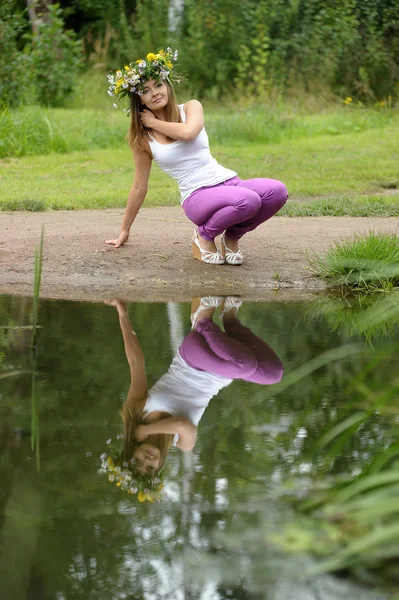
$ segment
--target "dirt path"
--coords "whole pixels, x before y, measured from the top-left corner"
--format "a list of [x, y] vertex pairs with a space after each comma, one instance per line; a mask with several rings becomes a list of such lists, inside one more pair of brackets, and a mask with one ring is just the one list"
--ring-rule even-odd
[[[191, 253], [192, 226], [179, 207], [142, 209], [133, 227], [129, 242], [117, 251], [103, 243], [106, 238], [117, 237], [124, 210], [72, 211], [33, 213], [0, 213], [0, 293], [32, 295], [34, 246], [39, 242], [41, 226], [45, 224], [45, 236], [42, 290], [42, 297], [94, 300], [117, 296], [131, 301], [144, 300], [187, 300], [195, 295], [218, 294], [239, 294], [252, 299], [303, 297], [323, 288], [323, 283], [312, 276], [306, 268], [306, 251], [323, 252], [335, 242], [352, 237], [354, 233], [372, 230], [397, 232], [399, 228], [399, 218], [365, 218], [317, 217], [301, 218], [275, 217], [262, 227], [243, 239], [242, 246], [246, 256], [245, 264], [240, 267], [206, 265], [193, 260]], [[276, 284], [276, 273], [280, 279]]]

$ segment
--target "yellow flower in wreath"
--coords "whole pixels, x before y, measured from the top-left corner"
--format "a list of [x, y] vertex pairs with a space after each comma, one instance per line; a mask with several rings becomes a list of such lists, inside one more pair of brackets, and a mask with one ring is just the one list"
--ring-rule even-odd
[[147, 498], [147, 496], [145, 492], [141, 490], [138, 494], [138, 500], [141, 502], [145, 502]]
[[154, 62], [152, 61], [156, 60], [156, 55], [153, 53], [148, 53], [147, 56], [147, 60], [150, 62]]

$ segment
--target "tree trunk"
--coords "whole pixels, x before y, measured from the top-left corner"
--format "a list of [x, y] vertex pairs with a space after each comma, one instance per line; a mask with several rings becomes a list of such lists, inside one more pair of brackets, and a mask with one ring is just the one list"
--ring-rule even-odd
[[29, 20], [31, 25], [33, 34], [36, 34], [38, 29], [38, 19], [36, 13], [35, 6], [33, 0], [26, 0], [28, 11]]
[[185, 0], [171, 0], [169, 4], [168, 17], [168, 31], [171, 33], [178, 33], [182, 21], [184, 9]]
[[47, 20], [48, 16], [48, 7], [52, 2], [52, 0], [39, 0], [37, 3], [33, 0], [26, 0], [27, 7], [28, 11], [29, 20], [31, 25], [33, 34], [37, 34], [40, 23]]

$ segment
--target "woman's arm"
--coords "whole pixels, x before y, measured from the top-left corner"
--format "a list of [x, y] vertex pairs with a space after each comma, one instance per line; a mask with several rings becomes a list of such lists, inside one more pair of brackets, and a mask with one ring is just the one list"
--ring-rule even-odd
[[133, 184], [129, 193], [127, 205], [122, 223], [121, 231], [117, 239], [108, 240], [104, 243], [110, 244], [117, 248], [121, 246], [128, 240], [130, 229], [145, 198], [148, 190], [148, 182], [152, 164], [152, 160], [149, 153], [140, 149], [136, 149], [133, 151], [135, 167], [135, 175]]
[[143, 441], [147, 436], [157, 434], [178, 434], [179, 436], [177, 447], [183, 451], [188, 451], [192, 450], [195, 444], [197, 435], [197, 429], [189, 420], [182, 417], [170, 417], [146, 424], [140, 424], [136, 431], [136, 437], [139, 441]]
[[127, 399], [129, 401], [133, 401], [136, 405], [138, 401], [142, 401], [144, 407], [147, 394], [147, 383], [145, 369], [145, 362], [144, 355], [136, 335], [133, 331], [129, 318], [127, 309], [124, 303], [119, 300], [114, 300], [108, 303], [115, 307], [118, 311], [119, 319], [124, 345], [126, 357], [130, 368], [131, 381]]
[[186, 123], [176, 123], [168, 122], [157, 119], [151, 111], [145, 110], [140, 113], [143, 125], [161, 133], [173, 139], [187, 141], [194, 139], [204, 127], [204, 117], [202, 105], [198, 100], [191, 100], [185, 104], [186, 119]]

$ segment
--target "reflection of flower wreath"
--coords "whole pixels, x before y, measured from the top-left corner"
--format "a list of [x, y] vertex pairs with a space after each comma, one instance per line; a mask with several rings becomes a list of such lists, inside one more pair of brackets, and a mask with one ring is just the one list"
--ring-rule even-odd
[[[108, 474], [108, 481], [116, 483], [116, 486], [130, 494], [138, 494], [138, 500], [141, 502], [148, 501], [153, 502], [161, 499], [161, 494], [164, 486], [161, 477], [161, 473], [158, 473], [154, 476], [147, 477], [143, 475], [137, 470], [134, 457], [129, 461], [124, 460], [120, 448], [116, 450], [110, 438], [107, 443], [110, 447], [110, 453], [105, 453], [101, 454], [101, 464], [100, 473]], [[123, 439], [123, 435], [119, 434], [116, 439]]]

